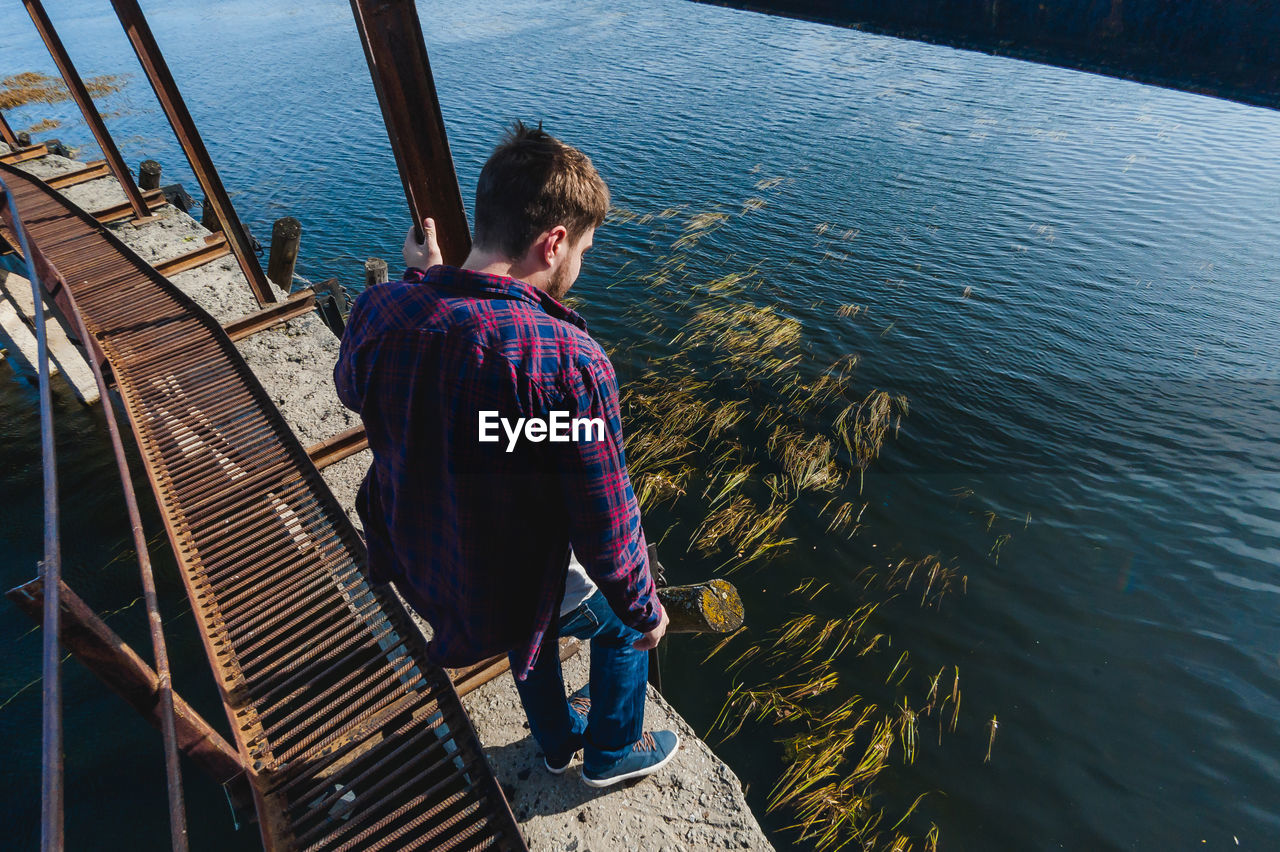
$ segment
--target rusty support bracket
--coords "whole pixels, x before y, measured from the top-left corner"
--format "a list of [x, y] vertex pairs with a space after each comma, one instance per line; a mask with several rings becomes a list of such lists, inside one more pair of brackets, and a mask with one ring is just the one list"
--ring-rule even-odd
[[190, 252], [163, 262], [153, 264], [153, 268], [166, 278], [197, 267], [230, 254], [226, 241], [225, 235], [219, 233], [207, 238], [205, 245]]
[[0, 140], [7, 144], [11, 148], [18, 148], [19, 146], [16, 135], [6, 121], [2, 113], [0, 113]]
[[[107, 626], [63, 581], [60, 586], [61, 609], [60, 642], [67, 650], [157, 729], [161, 726], [158, 675], [136, 652]], [[214, 780], [225, 786], [235, 808], [239, 810], [253, 806], [243, 764], [234, 748], [196, 711], [174, 693], [175, 723], [179, 749]], [[6, 592], [6, 597], [35, 622], [43, 624], [44, 580], [37, 578]]]
[[415, 3], [411, 0], [351, 0], [351, 5], [419, 241], [424, 217], [433, 216], [444, 261], [452, 265], [462, 265], [470, 250], [469, 229]]
[[46, 179], [45, 183], [52, 188], [59, 190], [93, 180], [109, 176], [110, 172], [105, 160], [98, 160], [85, 163], [85, 168]]
[[92, 132], [112, 172], [120, 184], [136, 218], [146, 218], [149, 214], [148, 207], [92, 99], [45, 10], [40, 0], [23, 0], [30, 17], [49, 51], [66, 85]]
[[43, 143], [23, 148], [18, 148], [7, 154], [0, 155], [0, 163], [12, 165], [45, 156], [49, 153], [47, 146]]
[[265, 306], [279, 300], [267, 280], [254, 252], [247, 231], [239, 219], [146, 20], [136, 0], [112, 0], [113, 5], [146, 75], [204, 193], [206, 205], [211, 205], [226, 234], [231, 248], [259, 304]]
[[368, 447], [368, 442], [365, 427], [361, 424], [346, 430], [324, 441], [314, 444], [306, 450], [317, 469], [321, 469], [357, 453]]
[[[132, 206], [129, 202], [123, 202], [91, 213], [98, 221], [105, 224], [111, 222], [134, 217], [134, 212]], [[150, 190], [143, 193], [144, 202], [148, 212], [146, 217], [137, 217], [137, 221], [144, 221], [151, 218], [151, 212], [168, 203], [161, 190]]]
[[237, 341], [302, 315], [314, 309], [315, 305], [315, 292], [308, 288], [294, 293], [284, 301], [278, 302], [257, 312], [241, 317], [224, 325], [223, 329], [232, 341]]

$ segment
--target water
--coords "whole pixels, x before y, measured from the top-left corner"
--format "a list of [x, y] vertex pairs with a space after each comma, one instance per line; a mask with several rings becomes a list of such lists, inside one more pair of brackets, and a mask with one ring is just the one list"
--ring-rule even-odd
[[[959, 665], [965, 697], [955, 734], [924, 734], [915, 763], [887, 774], [883, 802], [899, 808], [927, 791], [916, 820], [938, 823], [946, 849], [1137, 848], [1265, 848], [1280, 831], [1280, 544], [1280, 396], [1276, 386], [1280, 328], [1280, 116], [1273, 112], [1069, 71], [673, 0], [628, 4], [510, 1], [479, 10], [419, 4], [464, 197], [507, 120], [537, 119], [591, 153], [621, 207], [644, 214], [682, 206], [677, 217], [615, 224], [602, 231], [576, 292], [597, 337], [619, 347], [623, 381], [665, 352], [690, 307], [645, 307], [663, 333], [645, 337], [628, 311], [646, 303], [637, 276], [654, 269], [692, 212], [732, 214], [688, 256], [688, 284], [757, 266], [765, 287], [742, 295], [799, 319], [817, 361], [859, 352], [858, 383], [909, 395], [911, 415], [866, 479], [864, 530], [850, 542], [823, 535], [816, 507], [802, 502], [790, 522], [804, 545], [765, 567], [736, 575], [756, 635], [803, 609], [786, 594], [805, 576], [834, 584], [833, 614], [855, 607], [862, 567], [933, 552], [961, 567], [969, 582], [935, 613], [904, 597], [883, 607], [879, 622], [920, 673]], [[274, 217], [295, 214], [305, 226], [299, 274], [357, 282], [365, 256], [397, 257], [405, 223], [403, 198], [346, 3], [217, 4], [207, 9], [153, 1], [150, 21], [243, 218], [264, 238]], [[165, 842], [160, 741], [74, 663], [67, 663], [69, 838], [81, 848], [149, 848]], [[123, 608], [139, 595], [100, 420], [64, 397], [59, 404], [65, 534], [70, 582], [101, 612]], [[109, 103], [112, 130], [130, 163], [151, 156], [198, 194], [108, 7], [76, 1], [51, 11], [83, 74], [134, 72], [133, 84]], [[34, 390], [0, 365], [1, 579], [11, 586], [31, 576], [40, 546], [38, 440]], [[35, 843], [38, 808], [39, 684], [0, 708], [11, 757], [0, 792], [20, 847]], [[719, 665], [699, 666], [711, 642], [677, 637], [664, 659], [668, 697], [705, 733], [732, 682]], [[214, 720], [221, 717], [170, 559], [160, 562], [162, 592], [180, 688]], [[765, 727], [720, 746], [759, 812], [785, 758]], [[1, 609], [0, 703], [38, 676], [38, 637], [13, 610]], [[197, 848], [253, 848], [253, 836], [231, 832], [216, 790], [191, 775], [188, 793]], [[53, 69], [27, 19], [13, 7], [0, 12], [0, 73]], [[663, 548], [675, 581], [705, 578], [714, 567], [670, 541]], [[147, 646], [140, 603], [109, 619], [130, 641]], [[10, 112], [15, 128], [74, 111], [66, 104]], [[795, 845], [780, 813], [762, 817], [780, 849]], [[87, 129], [69, 124], [55, 133], [94, 155]], [[991, 715], [1000, 720], [990, 763], [984, 763]], [[835, 316], [849, 302], [869, 308], [855, 320]]]

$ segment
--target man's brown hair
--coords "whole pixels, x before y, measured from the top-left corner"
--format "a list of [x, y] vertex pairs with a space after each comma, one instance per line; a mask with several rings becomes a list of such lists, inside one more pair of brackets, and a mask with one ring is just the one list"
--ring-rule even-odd
[[523, 256], [538, 235], [558, 225], [565, 226], [570, 242], [576, 242], [588, 228], [600, 227], [610, 207], [608, 188], [586, 155], [542, 130], [516, 121], [483, 167], [477, 184], [475, 210], [475, 244], [493, 251], [499, 251], [512, 260]]

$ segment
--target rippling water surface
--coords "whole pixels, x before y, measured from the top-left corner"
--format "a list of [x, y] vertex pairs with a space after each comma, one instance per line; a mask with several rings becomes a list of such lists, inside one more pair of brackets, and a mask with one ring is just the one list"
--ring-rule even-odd
[[[917, 816], [940, 825], [945, 849], [1269, 848], [1280, 833], [1280, 374], [1280, 115], [1266, 110], [1005, 59], [682, 2], [511, 2], [474, 9], [419, 3], [464, 197], [506, 121], [532, 119], [588, 150], [632, 219], [603, 229], [577, 289], [594, 334], [619, 348], [623, 381], [665, 353], [691, 306], [653, 306], [644, 331], [626, 312], [642, 303], [641, 284], [696, 212], [730, 214], [688, 257], [683, 279], [692, 289], [729, 272], [756, 269], [763, 285], [740, 296], [798, 319], [816, 361], [859, 352], [858, 383], [908, 395], [911, 415], [866, 480], [864, 530], [851, 541], [829, 539], [811, 506], [791, 519], [804, 545], [767, 566], [735, 575], [760, 634], [794, 611], [786, 593], [804, 576], [833, 584], [832, 612], [851, 610], [859, 598], [858, 571], [888, 556], [938, 554], [960, 566], [969, 582], [936, 612], [898, 600], [880, 615], [921, 672], [958, 664], [966, 688], [956, 733], [923, 742], [915, 762], [888, 775], [886, 802], [926, 797]], [[357, 281], [365, 256], [396, 258], [406, 222], [402, 197], [347, 3], [149, 3], [150, 20], [243, 217], [264, 238], [274, 217], [295, 214], [305, 225], [299, 273]], [[166, 837], [160, 741], [74, 663], [68, 663], [68, 835], [78, 848], [152, 848]], [[67, 398], [59, 403], [65, 531], [71, 582], [99, 611], [125, 608], [139, 595], [100, 420]], [[106, 3], [66, 2], [49, 10], [84, 74], [133, 72], [133, 83], [107, 103], [113, 132], [131, 163], [152, 156], [199, 195]], [[0, 791], [21, 849], [34, 844], [38, 817], [39, 684], [39, 638], [15, 612], [0, 609], [0, 720], [10, 760]], [[31, 575], [40, 550], [38, 434], [34, 389], [0, 365], [0, 579], [12, 586]], [[664, 658], [668, 697], [705, 733], [732, 681], [716, 666], [699, 666], [709, 642], [673, 638]], [[170, 559], [161, 565], [180, 686], [214, 718], [220, 715]], [[762, 729], [721, 746], [759, 810], [786, 757]], [[217, 790], [193, 777], [188, 795], [198, 848], [252, 847], [252, 835], [231, 833]], [[53, 69], [28, 21], [12, 5], [0, 13], [0, 74]], [[674, 580], [701, 579], [713, 568], [666, 545]], [[10, 111], [14, 127], [74, 114], [67, 104]], [[145, 648], [145, 625], [137, 603], [109, 620]], [[86, 128], [69, 122], [56, 135], [94, 155]], [[792, 846], [785, 815], [763, 816], [780, 849]], [[984, 763], [991, 716], [1000, 720], [991, 762]], [[866, 306], [856, 319], [836, 316], [843, 304]]]

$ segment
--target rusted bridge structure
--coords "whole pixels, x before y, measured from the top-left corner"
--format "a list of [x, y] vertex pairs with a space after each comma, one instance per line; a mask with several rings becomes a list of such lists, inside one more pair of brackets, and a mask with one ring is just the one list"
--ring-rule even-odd
[[[13, 166], [48, 154], [47, 146], [23, 144], [0, 115], [0, 136], [11, 150], [0, 158], [0, 248], [20, 254], [29, 266], [38, 316], [42, 297], [56, 303], [84, 347], [103, 392], [138, 548], [155, 646], [155, 671], [114, 637], [60, 580], [55, 493], [48, 493], [47, 550], [38, 578], [8, 596], [46, 625], [44, 849], [62, 847], [61, 750], [56, 642], [60, 639], [165, 730], [174, 848], [187, 848], [177, 753], [181, 751], [225, 785], [233, 800], [253, 802], [266, 849], [526, 849], [523, 841], [458, 695], [495, 672], [493, 664], [450, 673], [428, 662], [425, 638], [394, 591], [366, 582], [364, 542], [318, 473], [316, 465], [361, 447], [359, 430], [309, 452], [291, 430], [233, 344], [233, 339], [313, 308], [310, 291], [281, 300], [265, 277], [136, 0], [111, 1], [198, 180], [220, 233], [189, 255], [158, 269], [139, 258], [103, 224], [120, 219], [146, 220], [164, 198], [135, 184], [39, 0], [23, 1], [104, 154], [104, 160], [46, 183]], [[414, 4], [409, 0], [351, 2], [415, 222], [430, 212], [441, 224], [446, 258], [459, 262], [469, 248], [468, 230]], [[108, 377], [136, 440], [231, 724], [230, 744], [173, 692], [144, 541], [109, 394]], [[222, 327], [165, 277], [228, 252], [234, 254], [262, 310], [229, 327]], [[116, 208], [88, 213], [70, 204], [57, 189], [111, 172], [127, 199]]]
[[[150, 265], [130, 249], [108, 225], [148, 222], [165, 203], [155, 163], [143, 162], [135, 182], [40, 0], [22, 0], [102, 152], [104, 159], [41, 179], [24, 170], [52, 153], [52, 144], [32, 144], [0, 117], [0, 254], [17, 253], [26, 264], [37, 336], [45, 484], [45, 554], [37, 577], [6, 596], [44, 626], [42, 846], [46, 852], [63, 849], [60, 642], [163, 732], [173, 849], [188, 848], [180, 755], [222, 783], [236, 811], [252, 807], [267, 850], [525, 850], [524, 840], [459, 697], [506, 670], [505, 656], [455, 671], [430, 663], [426, 637], [394, 590], [367, 583], [365, 544], [318, 470], [368, 446], [360, 426], [304, 447], [234, 343], [318, 308], [316, 292], [291, 290], [300, 224], [291, 218], [277, 221], [268, 270], [263, 270], [136, 0], [110, 0], [204, 194], [204, 224], [216, 232], [181, 256]], [[54, 304], [91, 366], [119, 470], [150, 623], [154, 668], [121, 641], [62, 580], [44, 303]], [[350, 0], [413, 222], [434, 216], [445, 261], [459, 265], [471, 248], [468, 228], [414, 0]], [[229, 741], [176, 693], [171, 682], [161, 614], [122, 434], [134, 436], [232, 729]], [[661, 590], [673, 632], [731, 632], [743, 623], [741, 601], [730, 583], [720, 581]], [[169, 280], [171, 276], [233, 254], [258, 310], [219, 323]], [[89, 212], [75, 207], [60, 191], [111, 175], [125, 200]], [[561, 640], [562, 658], [577, 650], [574, 640]]]

